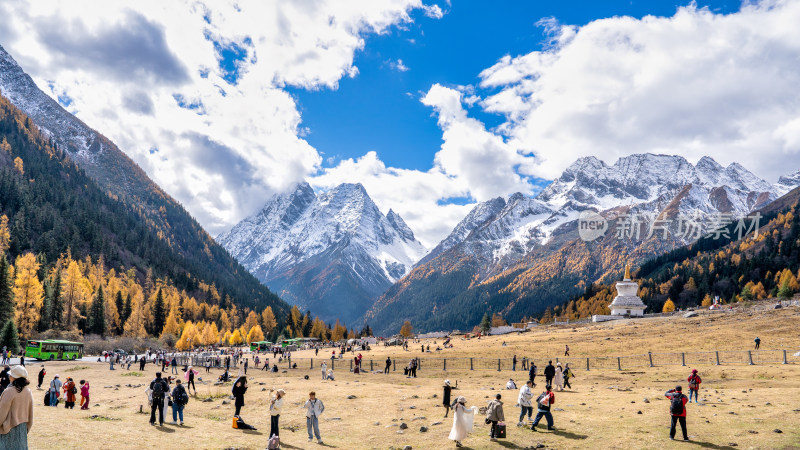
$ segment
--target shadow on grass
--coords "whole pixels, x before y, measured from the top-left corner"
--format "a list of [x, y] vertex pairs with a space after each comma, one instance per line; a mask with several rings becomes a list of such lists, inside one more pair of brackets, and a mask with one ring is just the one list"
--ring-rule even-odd
[[502, 441], [498, 440], [497, 443], [501, 446], [505, 448], [514, 449], [519, 449], [528, 448], [526, 447], [521, 447], [511, 442]]
[[242, 433], [252, 435], [263, 435], [263, 433], [259, 431], [255, 430], [242, 430]]
[[[304, 447], [293, 446], [289, 444], [281, 442], [281, 448], [292, 449], [303, 449]], [[330, 445], [324, 444], [322, 445], [324, 446], [328, 446]]]
[[173, 433], [176, 431], [173, 429], [168, 427], [162, 426], [157, 426], [153, 428], [155, 428], [159, 431], [161, 432], [168, 433]]
[[561, 430], [560, 429], [556, 429], [551, 432], [555, 435], [563, 437], [570, 439], [580, 440], [587, 439], [589, 435], [584, 435], [570, 432]]
[[697, 441], [689, 440], [691, 441], [683, 441], [687, 444], [693, 444], [699, 446], [703, 448], [716, 449], [721, 449], [719, 450], [725, 449], [732, 450], [735, 448], [734, 447], [726, 445], [721, 446], [709, 442], [705, 442]]

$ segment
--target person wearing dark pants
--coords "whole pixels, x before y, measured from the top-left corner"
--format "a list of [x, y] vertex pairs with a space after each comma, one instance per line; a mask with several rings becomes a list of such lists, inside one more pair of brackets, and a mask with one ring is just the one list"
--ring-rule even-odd
[[755, 343], [755, 350], [758, 350], [760, 347], [760, 343], [761, 341], [759, 337], [756, 337], [754, 341]]
[[444, 381], [442, 403], [445, 409], [445, 413], [444, 417], [447, 417], [450, 409], [451, 403], [451, 394], [452, 388], [449, 379]]
[[546, 366], [544, 370], [544, 374], [546, 379], [546, 385], [552, 385], [552, 381], [555, 375], [556, 369], [555, 371], [555, 366], [552, 365], [552, 361], [549, 361], [547, 366]]
[[275, 396], [271, 398], [270, 403], [270, 409], [269, 407], [271, 421], [270, 428], [269, 437], [275, 436], [279, 436], [279, 419], [282, 407], [283, 401], [283, 396], [285, 395], [285, 391], [282, 389], [278, 389], [275, 394]]
[[531, 426], [531, 431], [536, 431], [536, 427], [543, 416], [546, 418], [548, 430], [553, 430], [554, 421], [550, 409], [551, 405], [554, 404], [555, 400], [554, 394], [551, 390], [551, 385], [547, 384], [546, 387], [546, 391], [539, 396], [537, 400], [537, 414]]
[[665, 395], [670, 401], [671, 426], [670, 429], [670, 439], [674, 439], [676, 432], [676, 423], [680, 423], [683, 435], [683, 439], [687, 441], [689, 440], [687, 431], [686, 418], [686, 408], [685, 406], [688, 402], [688, 398], [682, 394], [682, 390], [681, 386], [678, 386], [674, 389], [667, 391]]
[[156, 410], [159, 414], [158, 417], [160, 426], [163, 426], [164, 406], [164, 401], [166, 393], [169, 391], [169, 387], [166, 381], [161, 376], [161, 372], [156, 372], [156, 378], [150, 383], [151, 397], [151, 409], [150, 424], [155, 426], [156, 416]]
[[139, 360], [140, 370], [140, 371], [144, 371], [146, 362], [146, 358], [144, 356]]
[[497, 436], [497, 423], [505, 421], [504, 420], [503, 404], [501, 400], [501, 394], [496, 394], [496, 398], [488, 403], [486, 412], [487, 416], [487, 419], [491, 425], [490, 432], [490, 440], [496, 440]]
[[517, 356], [515, 355], [513, 355], [512, 364], [512, 371], [514, 371], [516, 370], [517, 360]]
[[534, 387], [536, 386], [535, 379], [535, 378], [537, 374], [537, 368], [534, 362], [532, 360], [529, 367], [529, 379], [532, 383], [533, 388]]
[[241, 407], [244, 406], [244, 395], [247, 389], [247, 382], [246, 377], [242, 376], [237, 379], [232, 389], [232, 393], [235, 399], [235, 416], [240, 416]]
[[384, 374], [388, 374], [390, 372], [391, 364], [392, 362], [390, 357], [387, 357], [386, 363], [384, 371]]

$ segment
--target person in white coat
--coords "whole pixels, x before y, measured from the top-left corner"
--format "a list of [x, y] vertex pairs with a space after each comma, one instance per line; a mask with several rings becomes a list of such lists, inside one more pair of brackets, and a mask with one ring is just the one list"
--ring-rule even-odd
[[519, 417], [518, 426], [523, 426], [523, 419], [527, 412], [528, 420], [529, 422], [532, 417], [532, 400], [533, 394], [531, 390], [533, 383], [531, 380], [528, 380], [526, 384], [520, 389], [518, 397], [518, 403], [521, 409], [521, 412]]
[[322, 379], [323, 381], [327, 379], [327, 365], [324, 361], [321, 365], [321, 369]]
[[456, 442], [456, 447], [462, 447], [461, 441], [472, 431], [474, 423], [475, 409], [474, 407], [469, 409], [465, 406], [466, 400], [462, 395], [456, 399], [452, 408], [454, 412], [454, 420], [452, 428], [448, 438]]
[[561, 363], [557, 363], [557, 365], [554, 378], [553, 383], [558, 391], [562, 391], [564, 387], [564, 382], [563, 371]]
[[[323, 413], [325, 408], [323, 402], [316, 398], [316, 393], [312, 390], [309, 394], [309, 398], [305, 403], [303, 407], [306, 408], [307, 428], [309, 442], [311, 442], [315, 436], [319, 444], [323, 444], [319, 429], [319, 416]], [[312, 429], [314, 434], [312, 436]]]
[[[285, 391], [282, 389], [278, 389], [275, 393], [275, 395], [271, 397], [269, 410], [270, 414], [271, 421], [269, 437], [275, 436], [279, 436], [279, 418], [281, 413], [283, 402], [283, 398], [285, 395]], [[274, 391], [271, 388], [270, 392]]]

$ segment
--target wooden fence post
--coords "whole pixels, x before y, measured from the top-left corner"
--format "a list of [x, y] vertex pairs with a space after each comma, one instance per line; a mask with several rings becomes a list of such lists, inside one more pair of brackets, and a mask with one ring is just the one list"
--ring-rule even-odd
[[651, 368], [654, 367], [653, 362], [652, 353], [650, 352], [648, 352], [649, 361], [649, 365]]
[[373, 360], [370, 360], [370, 370], [372, 373], [373, 369], [374, 371]]
[[618, 370], [622, 371], [621, 370], [621, 358], [619, 357], [617, 357], [618, 366]]
[[498, 369], [496, 370], [501, 371], [501, 359], [498, 358]]
[[473, 363], [473, 359], [471, 356], [470, 361], [470, 370], [474, 370]]
[[393, 371], [396, 371], [396, 359], [392, 361], [392, 367]]
[[749, 349], [748, 351], [749, 365], [754, 365], [752, 358], [752, 353]]
[[586, 370], [589, 371], [590, 369], [590, 364], [589, 360], [590, 360], [587, 356], [586, 361]]
[[447, 358], [443, 359], [443, 371], [446, 371], [446, 359]]
[[787, 357], [787, 352], [784, 348], [783, 353], [783, 364], [788, 364]]
[[350, 361], [350, 369], [352, 372], [353, 368], [353, 361], [352, 359], [348, 360]]
[[313, 369], [313, 358], [310, 358], [310, 369]]
[[716, 361], [716, 365], [720, 365], [719, 354], [719, 352], [717, 351], [715, 351]]
[[331, 370], [335, 370], [335, 358], [334, 358], [332, 359], [331, 360]]
[[681, 353], [682, 361], [682, 366], [683, 366], [687, 365], [685, 363], [685, 353], [683, 352]]

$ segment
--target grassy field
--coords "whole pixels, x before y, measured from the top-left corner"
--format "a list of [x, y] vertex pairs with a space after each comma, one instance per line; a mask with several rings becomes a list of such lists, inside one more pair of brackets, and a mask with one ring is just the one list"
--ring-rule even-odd
[[[800, 448], [800, 358], [791, 356], [789, 365], [698, 365], [702, 377], [701, 404], [688, 404], [689, 443], [668, 441], [668, 403], [662, 393], [678, 384], [684, 385], [692, 367], [668, 366], [627, 370], [575, 370], [573, 389], [557, 393], [554, 408], [556, 432], [517, 429], [516, 391], [502, 390], [510, 376], [520, 383], [526, 376], [519, 372], [488, 370], [420, 370], [416, 379], [405, 378], [400, 371], [387, 375], [336, 370], [337, 381], [322, 382], [317, 369], [302, 368], [276, 374], [248, 370], [250, 385], [241, 416], [259, 430], [242, 432], [231, 428], [232, 402], [228, 397], [231, 385], [215, 386], [207, 381], [221, 373], [215, 369], [208, 377], [202, 369], [197, 398], [193, 396], [185, 410], [186, 426], [149, 427], [149, 415], [138, 413], [141, 406], [147, 411], [144, 388], [154, 376], [155, 366], [149, 365], [144, 373], [124, 370], [109, 371], [104, 363], [47, 363], [47, 384], [55, 373], [92, 382], [92, 409], [85, 411], [43, 407], [43, 391], [35, 391], [35, 424], [28, 438], [32, 448], [211, 448], [265, 449], [269, 431], [268, 388], [284, 388], [288, 393], [281, 418], [283, 449], [336, 447], [341, 449], [400, 448], [409, 445], [416, 449], [455, 448], [447, 438], [452, 424], [452, 414], [446, 419], [440, 403], [442, 381], [446, 378], [459, 385], [454, 394], [466, 397], [468, 406], [483, 406], [498, 392], [503, 393], [509, 437], [496, 443], [488, 441], [488, 427], [479, 416], [473, 433], [463, 442], [466, 448], [483, 449], [520, 448], [665, 448]], [[565, 343], [570, 345], [572, 356], [585, 357], [609, 355], [620, 356], [643, 353], [750, 349], [756, 334], [762, 339], [762, 350], [781, 348], [797, 350], [800, 344], [797, 333], [800, 314], [795, 308], [775, 311], [649, 319], [580, 326], [545, 327], [526, 334], [454, 341], [455, 348], [421, 356], [418, 344], [412, 344], [410, 353], [395, 347], [377, 347], [363, 356], [383, 362], [387, 355], [395, 357], [500, 358], [525, 355], [540, 360], [562, 356]], [[325, 446], [307, 442], [304, 411], [300, 408], [311, 389], [325, 402], [326, 411], [320, 424]], [[311, 351], [294, 353], [295, 359], [314, 356]], [[34, 378], [40, 364], [27, 365]], [[401, 422], [409, 427], [400, 431]]]

